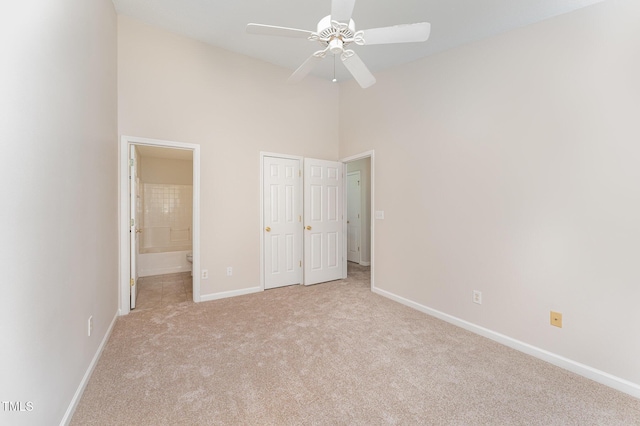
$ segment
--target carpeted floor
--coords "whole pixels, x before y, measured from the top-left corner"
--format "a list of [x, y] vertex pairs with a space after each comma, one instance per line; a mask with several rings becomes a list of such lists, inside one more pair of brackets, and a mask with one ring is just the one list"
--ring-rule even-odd
[[349, 279], [307, 287], [292, 286], [239, 297], [197, 304], [185, 302], [130, 314], [117, 320], [114, 330], [73, 417], [71, 425], [380, 425], [384, 424], [495, 425], [640, 425], [640, 400], [631, 397], [374, 294], [369, 290], [368, 269], [350, 264]]

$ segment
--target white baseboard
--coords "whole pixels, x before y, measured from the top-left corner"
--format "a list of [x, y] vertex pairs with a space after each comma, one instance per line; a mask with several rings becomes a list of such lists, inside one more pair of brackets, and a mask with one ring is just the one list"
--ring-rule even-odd
[[111, 334], [116, 321], [119, 315], [117, 311], [103, 338], [96, 352], [83, 377], [60, 424], [61, 426], [65, 426], [69, 424], [77, 406], [87, 385], [93, 371]]
[[200, 302], [210, 301], [215, 300], [232, 297], [255, 293], [263, 291], [262, 287], [254, 287], [250, 288], [216, 293], [214, 293], [200, 296]]
[[358, 263], [360, 264], [358, 265], [364, 266], [368, 266], [366, 267], [370, 266], [370, 262], [366, 261], [362, 261]]
[[381, 289], [375, 287], [371, 290], [380, 295], [427, 314], [502, 344], [511, 348], [545, 361], [562, 368], [640, 399], [640, 385], [599, 370], [526, 343], [439, 311]]

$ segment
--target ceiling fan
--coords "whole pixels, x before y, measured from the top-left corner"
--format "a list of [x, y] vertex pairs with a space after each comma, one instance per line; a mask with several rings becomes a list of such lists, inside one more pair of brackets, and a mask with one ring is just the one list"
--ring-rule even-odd
[[302, 80], [329, 52], [335, 56], [339, 55], [342, 62], [362, 88], [368, 88], [377, 81], [365, 64], [353, 50], [344, 48], [350, 44], [367, 45], [384, 44], [427, 41], [430, 31], [430, 24], [425, 22], [356, 31], [354, 22], [351, 17], [356, 0], [332, 0], [331, 7], [331, 14], [321, 19], [318, 24], [316, 32], [298, 29], [259, 24], [249, 23], [246, 28], [247, 33], [266, 35], [302, 38], [319, 42], [323, 49], [315, 52], [290, 76], [289, 82], [296, 82]]

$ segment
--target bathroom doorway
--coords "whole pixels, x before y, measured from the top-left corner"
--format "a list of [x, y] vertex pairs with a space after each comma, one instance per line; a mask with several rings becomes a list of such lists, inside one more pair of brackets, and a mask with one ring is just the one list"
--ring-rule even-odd
[[121, 314], [126, 314], [134, 309], [143, 310], [191, 300], [197, 303], [200, 299], [199, 274], [192, 274], [193, 270], [198, 270], [199, 258], [199, 145], [127, 137], [123, 137], [121, 143], [121, 284], [120, 298]]

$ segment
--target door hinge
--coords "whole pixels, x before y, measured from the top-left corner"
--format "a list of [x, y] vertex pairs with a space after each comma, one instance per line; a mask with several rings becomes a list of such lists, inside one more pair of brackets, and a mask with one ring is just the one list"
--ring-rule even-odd
[[360, 252], [360, 248], [359, 246], [357, 251]]
[[134, 159], [130, 159], [130, 167], [133, 167], [134, 165]]
[[302, 176], [301, 171], [300, 169], [299, 171], [299, 177], [301, 177]]
[[302, 261], [299, 261], [299, 266], [302, 267]]
[[130, 226], [133, 227], [134, 225], [134, 220], [132, 217], [130, 220]]
[[299, 216], [299, 222], [301, 222], [302, 221], [301, 216], [300, 214]]
[[130, 286], [133, 287], [135, 283], [135, 281], [132, 277], [130, 280]]

